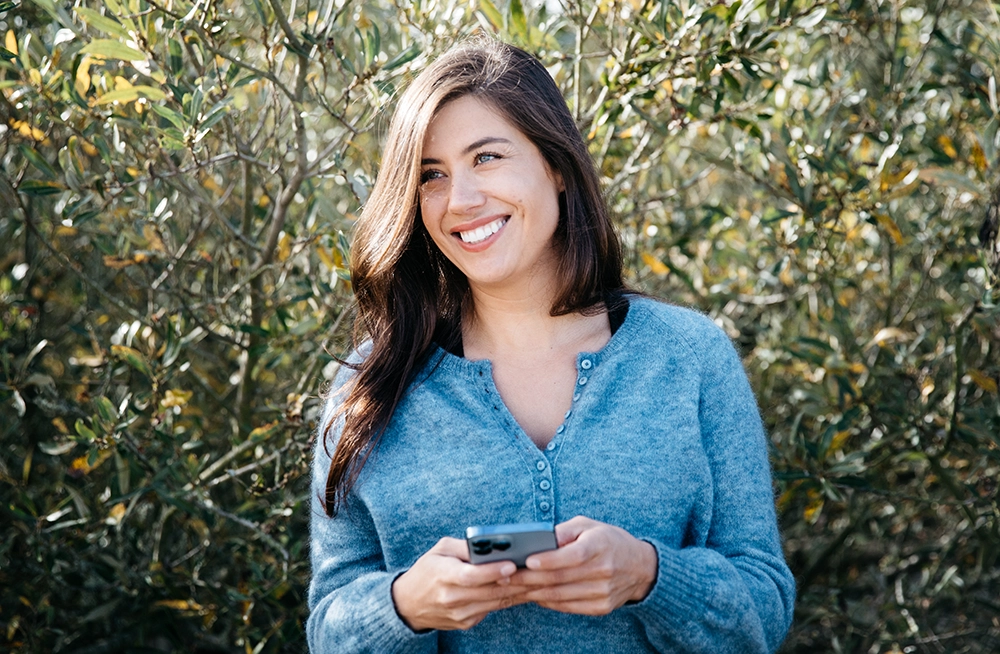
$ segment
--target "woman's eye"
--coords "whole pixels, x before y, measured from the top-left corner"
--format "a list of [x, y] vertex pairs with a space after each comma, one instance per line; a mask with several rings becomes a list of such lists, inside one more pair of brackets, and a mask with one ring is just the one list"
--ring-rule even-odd
[[440, 171], [432, 170], [422, 171], [420, 178], [420, 183], [421, 185], [433, 180], [438, 179], [441, 175]]
[[476, 164], [486, 163], [490, 161], [496, 160], [501, 158], [499, 154], [493, 153], [480, 153], [476, 155]]

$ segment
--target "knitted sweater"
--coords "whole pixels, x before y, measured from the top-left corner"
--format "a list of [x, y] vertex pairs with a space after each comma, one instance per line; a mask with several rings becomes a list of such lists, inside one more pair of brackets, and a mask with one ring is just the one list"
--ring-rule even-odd
[[[717, 654], [775, 651], [791, 623], [795, 587], [781, 550], [764, 435], [755, 399], [735, 350], [724, 333], [703, 315], [648, 299], [631, 297], [627, 318], [600, 352], [579, 354], [573, 405], [552, 441], [541, 451], [518, 426], [493, 384], [489, 360], [469, 361], [435, 348], [399, 404], [380, 443], [336, 518], [327, 517], [321, 504], [330, 460], [322, 444], [315, 448], [311, 538], [312, 576], [307, 631], [311, 653], [481, 652], [558, 654], [565, 652], [703, 652]], [[391, 582], [444, 535], [462, 539], [466, 526], [540, 521], [561, 522], [578, 515], [615, 525], [652, 544], [658, 553], [658, 577], [647, 598], [599, 617], [566, 614], [527, 604], [491, 613], [468, 631], [413, 632], [397, 615], [391, 596]], [[338, 394], [333, 392], [322, 425], [329, 420]]]

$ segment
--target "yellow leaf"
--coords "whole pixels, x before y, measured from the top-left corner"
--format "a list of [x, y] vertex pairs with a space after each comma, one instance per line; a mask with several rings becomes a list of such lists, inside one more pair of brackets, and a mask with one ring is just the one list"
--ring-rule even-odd
[[81, 147], [86, 155], [93, 157], [97, 155], [98, 151], [94, 145], [89, 142], [85, 140], [81, 140], [80, 143]]
[[33, 85], [38, 86], [42, 86], [42, 77], [40, 72], [37, 69], [33, 68], [29, 70], [29, 79]]
[[18, 55], [19, 53], [17, 40], [15, 35], [12, 29], [7, 31], [5, 38], [5, 48], [13, 54]]
[[290, 234], [286, 233], [283, 233], [279, 241], [278, 246], [277, 257], [278, 261], [283, 261], [287, 260], [291, 253], [291, 244], [292, 240]]
[[269, 438], [280, 430], [281, 426], [280, 421], [275, 421], [254, 429], [249, 435], [249, 440], [252, 442], [260, 442]]
[[99, 451], [92, 464], [89, 461], [89, 454], [77, 458], [73, 460], [67, 473], [73, 477], [78, 478], [90, 472], [98, 467], [112, 455], [111, 449], [105, 449]]
[[831, 442], [828, 452], [835, 452], [842, 449], [845, 443], [851, 434], [850, 430], [844, 430], [835, 434]]
[[318, 246], [316, 249], [318, 255], [322, 263], [330, 270], [335, 270], [336, 266], [332, 255], [331, 254], [331, 250], [322, 246]]
[[996, 381], [979, 370], [971, 369], [967, 371], [973, 382], [982, 389], [987, 392], [994, 394], [998, 394], [998, 385]]
[[971, 157], [973, 165], [981, 172], [987, 171], [988, 163], [982, 147], [978, 141], [979, 140], [974, 140], [971, 149]]
[[164, 399], [161, 402], [161, 406], [165, 408], [185, 406], [189, 402], [193, 395], [192, 391], [170, 389], [166, 391]]
[[129, 89], [133, 87], [133, 86], [126, 78], [119, 76], [114, 77], [115, 87], [116, 90], [125, 89]]
[[76, 72], [74, 87], [80, 96], [85, 96], [89, 91], [91, 84], [91, 76], [89, 72], [90, 67], [94, 62], [93, 58], [88, 55], [84, 55], [81, 60]]
[[787, 286], [793, 286], [795, 282], [791, 272], [791, 260], [786, 260], [778, 276], [781, 283]]
[[24, 137], [33, 140], [37, 142], [41, 142], [45, 140], [45, 135], [43, 131], [35, 127], [31, 126], [28, 122], [15, 119], [12, 119], [9, 124], [14, 129]]
[[897, 245], [901, 245], [903, 242], [903, 235], [896, 222], [887, 214], [880, 213], [875, 215], [877, 221], [886, 231]]
[[63, 418], [57, 417], [52, 419], [52, 423], [60, 433], [65, 434], [69, 434], [69, 430]]
[[955, 159], [958, 155], [957, 151], [955, 148], [952, 140], [947, 134], [943, 134], [938, 137], [937, 142], [944, 153], [949, 157]]
[[808, 524], [815, 524], [819, 517], [824, 504], [823, 496], [818, 496], [808, 504], [803, 513], [803, 517]]
[[204, 611], [203, 607], [198, 603], [192, 600], [162, 600], [156, 602], [155, 605], [182, 611]]
[[126, 508], [124, 503], [117, 503], [110, 511], [107, 518], [105, 519], [105, 523], [112, 526], [116, 526], [120, 523], [126, 512]]
[[143, 236], [149, 243], [149, 249], [165, 252], [165, 247], [155, 226], [150, 224], [143, 225]]
[[665, 275], [669, 273], [669, 267], [663, 263], [660, 259], [647, 252], [643, 252], [641, 256], [644, 262], [651, 270], [655, 275]]
[[105, 255], [103, 258], [103, 262], [105, 266], [113, 269], [121, 269], [135, 264], [137, 262], [132, 259], [122, 259], [118, 257], [110, 255]]

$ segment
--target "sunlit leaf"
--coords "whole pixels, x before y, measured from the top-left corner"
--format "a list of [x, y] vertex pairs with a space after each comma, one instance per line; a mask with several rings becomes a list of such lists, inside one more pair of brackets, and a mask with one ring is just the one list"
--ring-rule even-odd
[[108, 58], [130, 61], [145, 60], [145, 55], [141, 52], [117, 40], [105, 39], [97, 39], [92, 41], [79, 52], [96, 55]]
[[111, 345], [111, 352], [113, 356], [124, 361], [130, 366], [147, 377], [153, 380], [154, 376], [148, 364], [140, 352], [130, 347], [118, 345]]

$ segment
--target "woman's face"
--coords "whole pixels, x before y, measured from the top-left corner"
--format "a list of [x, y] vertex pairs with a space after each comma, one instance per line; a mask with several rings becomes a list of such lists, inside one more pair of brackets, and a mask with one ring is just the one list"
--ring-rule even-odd
[[444, 105], [429, 125], [421, 155], [420, 208], [424, 225], [441, 252], [465, 274], [473, 290], [493, 293], [522, 292], [546, 288], [554, 281], [557, 261], [551, 244], [559, 219], [559, 194], [563, 187], [561, 180], [549, 168], [537, 147], [516, 128], [486, 104], [471, 96], [463, 96]]

